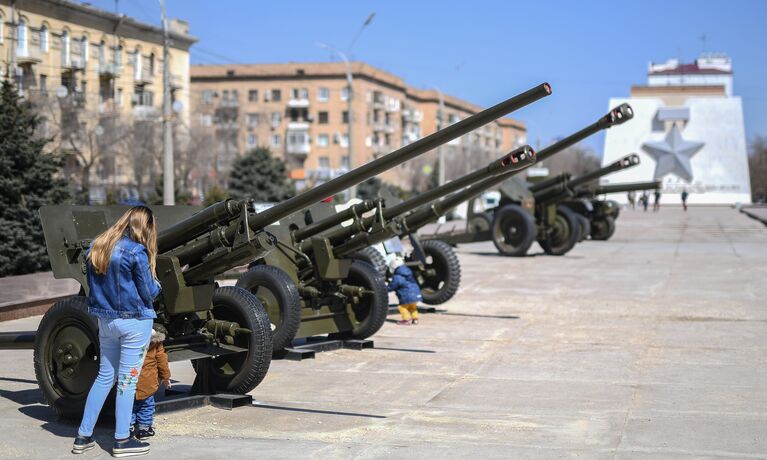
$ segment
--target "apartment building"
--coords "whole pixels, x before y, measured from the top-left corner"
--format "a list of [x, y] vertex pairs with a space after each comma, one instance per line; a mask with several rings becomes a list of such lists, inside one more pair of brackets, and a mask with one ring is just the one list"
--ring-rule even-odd
[[[351, 62], [348, 66], [343, 63], [305, 63], [226, 65], [194, 65], [191, 69], [191, 91], [192, 125], [215, 136], [218, 152], [216, 173], [226, 175], [235, 155], [259, 146], [266, 146], [286, 160], [291, 176], [300, 188], [323, 182], [396, 149], [481, 110], [478, 106], [435, 90], [422, 90], [410, 86], [401, 78], [361, 62]], [[525, 124], [510, 118], [503, 118], [450, 143], [445, 149], [448, 180], [526, 141]], [[408, 189], [420, 189], [434, 171], [436, 151], [407, 163], [383, 175], [381, 179]], [[349, 114], [349, 96], [348, 73], [352, 78], [351, 118]], [[351, 125], [352, 159], [349, 158], [349, 122]]]
[[[163, 31], [158, 27], [83, 4], [62, 0], [0, 0], [0, 60], [3, 78], [13, 78], [21, 94], [39, 106], [48, 123], [56, 123], [49, 132], [57, 138], [64, 149], [70, 148], [79, 154], [70, 156], [69, 168], [85, 175], [83, 182], [89, 184], [91, 201], [103, 201], [109, 188], [119, 192], [124, 199], [136, 194], [134, 159], [124, 155], [114, 148], [118, 140], [116, 124], [143, 123], [153, 132], [160, 122], [163, 87]], [[189, 79], [189, 48], [197, 40], [189, 34], [185, 21], [171, 20], [169, 28], [172, 41], [169, 60], [176, 122], [181, 126], [188, 126], [190, 102]], [[91, 146], [99, 143], [104, 144], [100, 150]]]

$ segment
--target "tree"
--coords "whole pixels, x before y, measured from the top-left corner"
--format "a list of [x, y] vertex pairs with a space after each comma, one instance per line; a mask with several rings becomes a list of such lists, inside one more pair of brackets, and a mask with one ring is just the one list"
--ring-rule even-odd
[[41, 120], [26, 101], [21, 101], [14, 86], [6, 79], [0, 89], [0, 230], [0, 276], [16, 275], [34, 272], [49, 267], [44, 238], [37, 211], [41, 206], [59, 204], [69, 199], [69, 195], [66, 182], [58, 176], [62, 165], [60, 156], [43, 152], [48, 140], [35, 135]]
[[570, 147], [546, 160], [540, 166], [549, 168], [549, 178], [562, 173], [569, 173], [573, 177], [577, 177], [600, 168], [601, 164], [600, 160], [591, 149], [580, 144]]
[[228, 193], [217, 186], [212, 186], [204, 196], [203, 206], [207, 207], [224, 200], [230, 197], [229, 196]]
[[767, 201], [767, 138], [762, 136], [756, 136], [752, 141], [750, 145], [749, 160], [749, 169], [750, 173], [752, 201], [757, 202], [763, 202]]
[[229, 180], [229, 192], [234, 199], [252, 198], [257, 201], [276, 202], [282, 201], [295, 195], [295, 188], [288, 178], [285, 164], [281, 159], [273, 158], [269, 149], [265, 147], [259, 147], [245, 153], [234, 161]]

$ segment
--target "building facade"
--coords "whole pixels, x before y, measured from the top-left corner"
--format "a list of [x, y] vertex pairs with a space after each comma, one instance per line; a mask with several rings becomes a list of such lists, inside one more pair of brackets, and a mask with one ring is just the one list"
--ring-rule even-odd
[[[137, 151], [136, 147], [126, 146], [123, 152], [117, 146], [125, 143], [130, 134], [149, 140], [160, 127], [163, 86], [163, 32], [160, 28], [82, 4], [68, 1], [20, 0], [0, 0], [0, 61], [3, 78], [13, 79], [21, 94], [38, 106], [45, 120], [46, 133], [58, 141], [60, 150], [71, 152], [67, 167], [75, 174], [80, 174], [84, 188], [88, 189], [91, 201], [104, 201], [108, 190], [118, 191], [124, 199], [136, 194], [136, 175], [146, 175], [147, 171], [136, 171], [137, 159], [123, 153]], [[190, 101], [189, 80], [189, 47], [197, 40], [190, 36], [186, 22], [172, 19], [169, 26], [172, 43], [170, 54], [171, 87], [177, 126], [188, 126]], [[156, 146], [145, 146], [147, 157]], [[137, 129], [153, 135], [137, 136]], [[157, 156], [159, 148], [151, 154]]]
[[[432, 90], [421, 90], [410, 86], [401, 78], [361, 62], [351, 62], [348, 67], [343, 63], [303, 63], [236, 65], [194, 65], [191, 70], [192, 125], [211, 132], [217, 139], [216, 175], [226, 176], [235, 156], [255, 147], [266, 146], [286, 160], [291, 176], [300, 188], [323, 182], [436, 131], [440, 125], [447, 126], [481, 110], [478, 106]], [[527, 141], [525, 124], [509, 118], [503, 118], [445, 146], [446, 177], [450, 179]], [[435, 171], [436, 151], [381, 175], [382, 180], [407, 189], [419, 189]], [[349, 115], [349, 91], [347, 70], [352, 79], [351, 118]], [[351, 119], [352, 160], [349, 157], [349, 127]]]
[[[732, 95], [733, 87], [732, 63], [728, 57], [718, 54], [702, 56], [691, 64], [680, 64], [678, 60], [671, 60], [663, 64], [649, 64], [647, 86], [632, 86], [629, 98], [614, 98], [609, 101], [611, 107], [624, 102], [631, 104], [635, 113], [634, 119], [625, 124], [608, 130], [606, 134], [603, 163], [607, 164], [629, 153], [639, 153], [642, 162], [639, 166], [610, 175], [604, 182], [615, 183], [639, 181], [662, 180], [662, 193], [678, 195], [684, 190], [689, 191], [689, 203], [724, 204], [750, 201], [750, 183], [741, 98]], [[663, 202], [680, 203], [675, 198], [667, 197]], [[626, 200], [624, 196], [618, 196], [618, 200]]]

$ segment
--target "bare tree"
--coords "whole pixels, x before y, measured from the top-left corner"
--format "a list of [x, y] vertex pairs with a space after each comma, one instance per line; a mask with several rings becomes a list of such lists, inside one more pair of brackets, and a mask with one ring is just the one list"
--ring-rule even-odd
[[600, 168], [601, 164], [600, 160], [591, 149], [581, 144], [577, 144], [561, 152], [542, 162], [540, 166], [548, 168], [550, 177], [561, 173], [568, 173], [575, 177]]

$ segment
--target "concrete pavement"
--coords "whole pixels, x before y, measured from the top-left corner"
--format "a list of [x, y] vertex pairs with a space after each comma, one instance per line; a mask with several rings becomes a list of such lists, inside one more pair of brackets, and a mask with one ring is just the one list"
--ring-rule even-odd
[[[274, 361], [266, 379], [253, 393], [256, 405], [231, 411], [208, 408], [159, 415], [151, 457], [216, 458], [384, 458], [760, 458], [767, 457], [767, 299], [764, 292], [767, 275], [767, 231], [763, 225], [730, 208], [666, 207], [660, 213], [623, 211], [613, 240], [580, 244], [565, 257], [542, 256], [536, 245], [532, 256], [515, 260], [498, 256], [490, 242], [459, 247], [463, 273], [462, 289], [443, 314], [425, 315], [420, 326], [400, 327], [388, 322], [375, 338], [376, 350], [343, 350], [318, 354], [317, 359], [301, 362]], [[3, 351], [0, 359], [0, 458], [67, 458], [76, 424], [57, 420], [40, 401], [29, 351]], [[0, 323], [0, 331], [35, 329], [38, 317]], [[189, 363], [173, 363], [174, 380], [190, 384], [194, 376]], [[101, 447], [109, 449], [111, 430], [108, 422], [97, 431]], [[82, 458], [108, 458], [106, 450], [98, 449]]]

